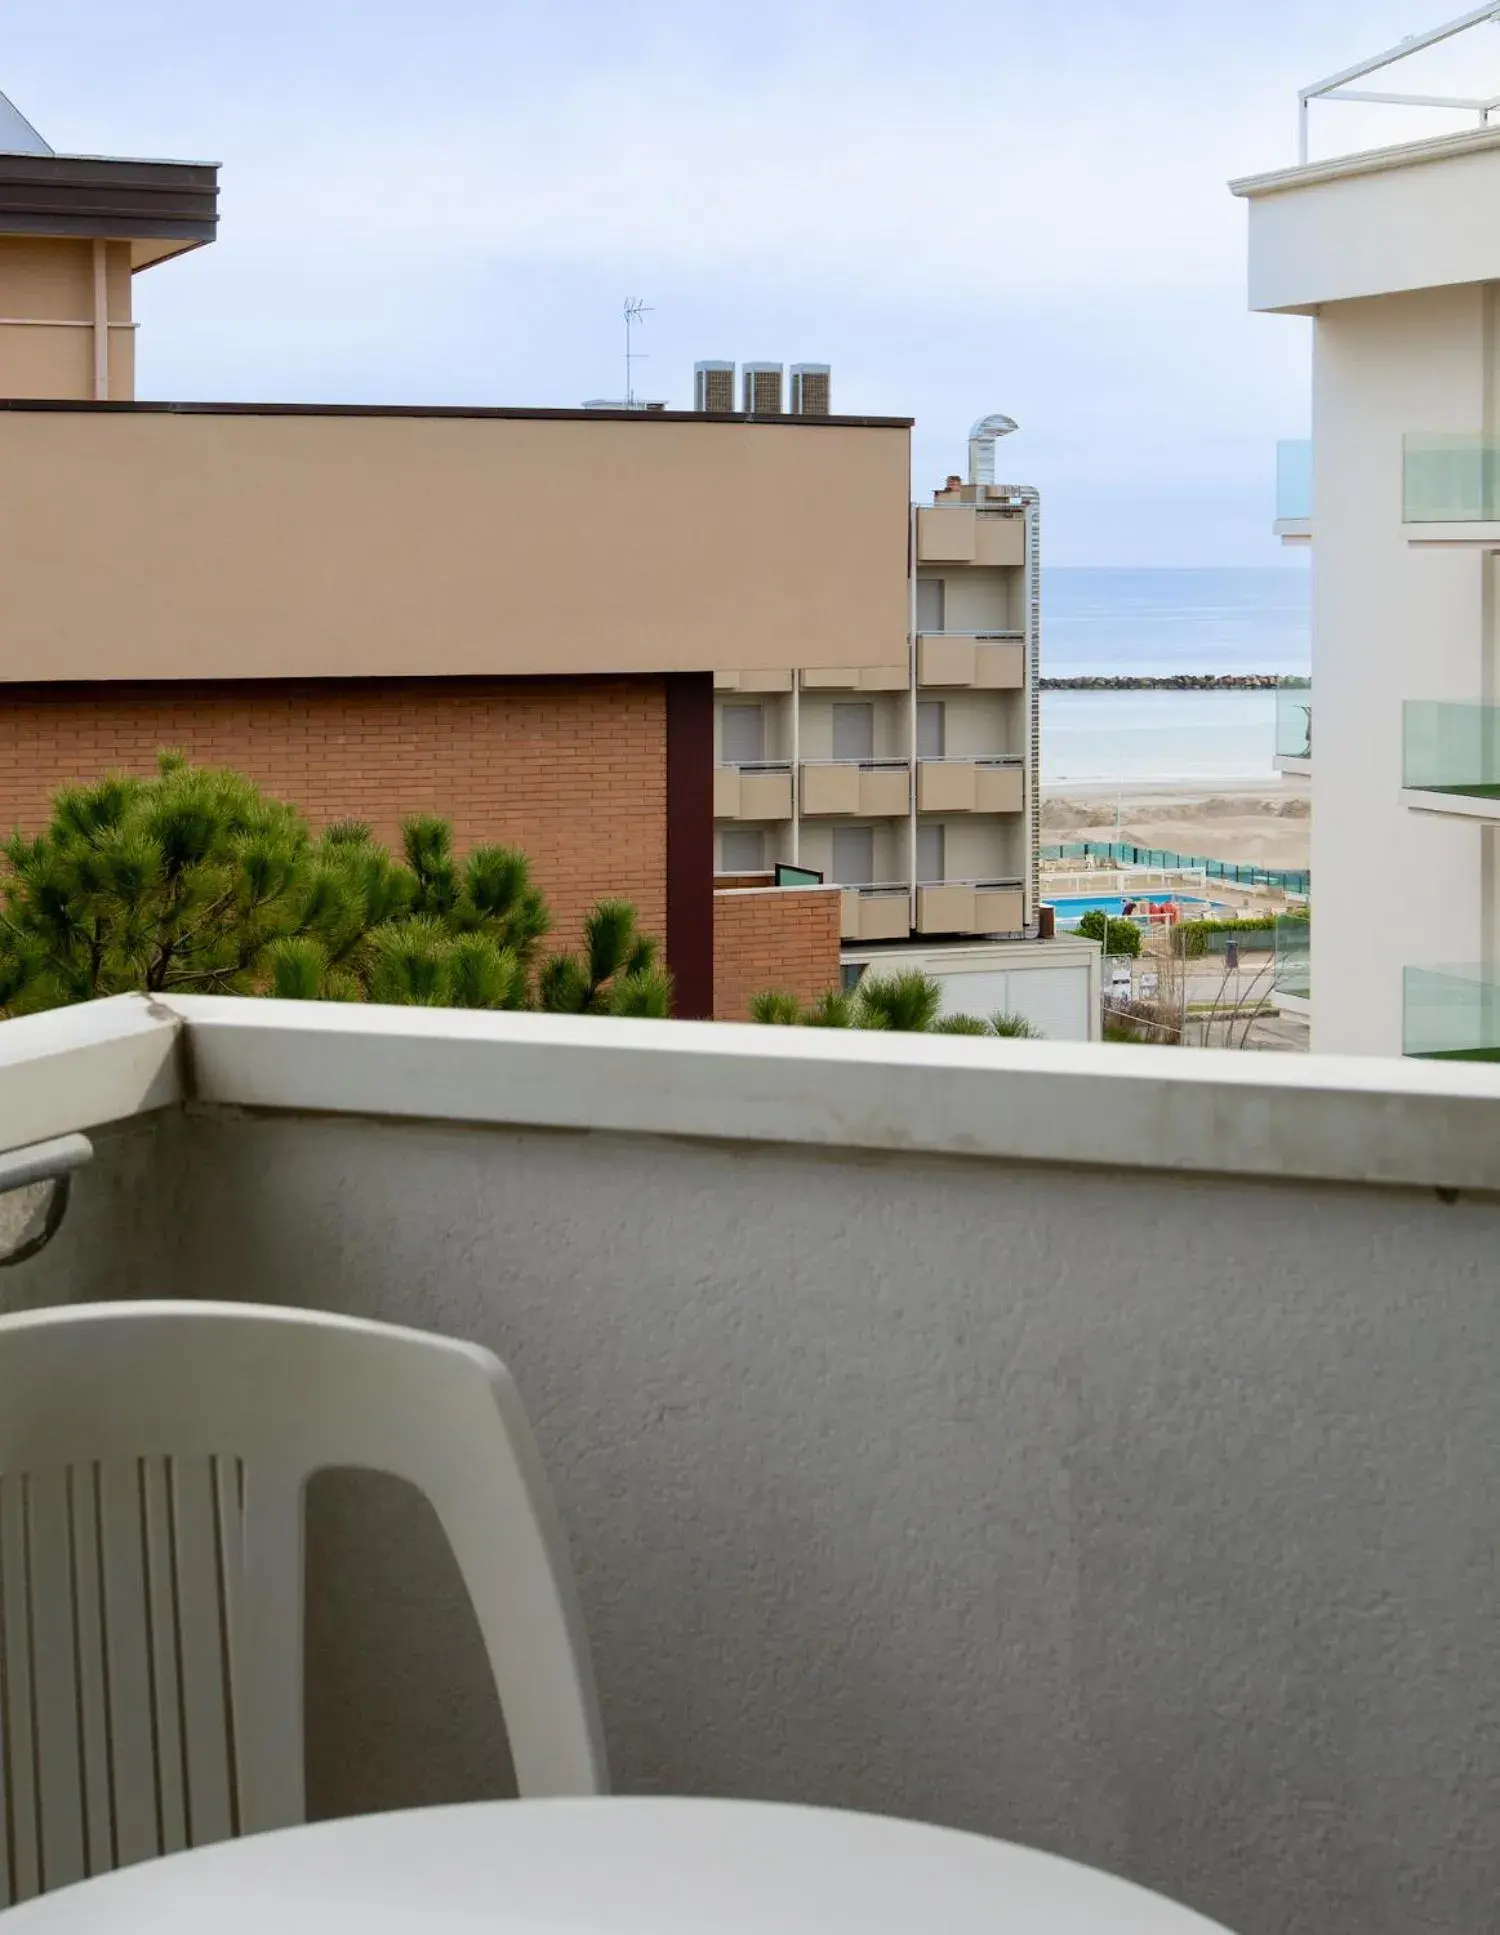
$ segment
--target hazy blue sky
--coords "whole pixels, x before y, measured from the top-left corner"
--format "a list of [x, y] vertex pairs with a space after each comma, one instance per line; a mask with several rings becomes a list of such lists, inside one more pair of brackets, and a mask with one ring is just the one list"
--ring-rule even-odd
[[[1045, 492], [1048, 557], [1069, 564], [1287, 563], [1269, 535], [1274, 438], [1306, 429], [1308, 338], [1303, 322], [1244, 314], [1244, 215], [1225, 178], [1293, 160], [1296, 88], [1459, 9], [1453, 0], [1191, 0], [937, 0], [735, 0], [254, 0], [7, 0], [0, 84], [59, 150], [216, 159], [223, 164], [220, 242], [137, 281], [143, 396], [562, 404], [621, 391], [619, 302], [629, 292], [652, 302], [639, 389], [685, 405], [696, 356], [830, 361], [837, 409], [914, 415], [917, 487], [960, 465], [969, 421], [997, 408], [1020, 420], [1002, 467]], [[1484, 28], [1444, 59], [1485, 66], [1500, 93], [1500, 32]], [[1364, 145], [1359, 109], [1325, 108], [1323, 126], [1341, 147]], [[1375, 140], [1429, 131], [1420, 117], [1377, 122]]]

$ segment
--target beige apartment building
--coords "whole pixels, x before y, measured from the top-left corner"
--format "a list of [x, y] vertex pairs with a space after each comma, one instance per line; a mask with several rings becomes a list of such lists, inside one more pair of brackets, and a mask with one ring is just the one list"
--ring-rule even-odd
[[803, 372], [807, 411], [765, 411], [759, 384], [747, 410], [430, 408], [144, 400], [135, 397], [133, 278], [216, 239], [219, 171], [211, 165], [57, 155], [0, 96], [0, 832], [42, 824], [56, 787], [113, 770], [149, 770], [164, 745], [240, 770], [304, 810], [313, 825], [355, 817], [391, 839], [408, 813], [449, 816], [459, 843], [504, 842], [526, 850], [566, 943], [593, 900], [623, 894], [664, 944], [683, 1015], [743, 1014], [745, 990], [772, 984], [794, 954], [807, 985], [839, 978], [834, 896], [714, 891], [715, 667], [734, 664], [749, 684], [781, 678], [791, 637], [812, 646], [824, 676], [860, 691], [867, 665], [899, 666], [909, 649], [909, 422], [829, 415], [813, 369]]
[[743, 875], [785, 864], [814, 870], [841, 887], [841, 934], [847, 944], [898, 943], [916, 937], [1023, 939], [1037, 936], [1038, 502], [1035, 490], [994, 482], [995, 418], [975, 425], [968, 480], [953, 475], [928, 504], [912, 507], [907, 534], [908, 634], [894, 654], [871, 647], [860, 664], [830, 663], [805, 626], [796, 635], [804, 656], [796, 666], [720, 669], [716, 674], [715, 844], [719, 873]]

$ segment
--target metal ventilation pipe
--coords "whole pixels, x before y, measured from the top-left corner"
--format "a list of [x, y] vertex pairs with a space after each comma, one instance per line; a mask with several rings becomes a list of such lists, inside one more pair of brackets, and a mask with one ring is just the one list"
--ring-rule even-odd
[[969, 434], [969, 484], [974, 485], [994, 484], [995, 479], [994, 447], [998, 439], [1017, 430], [1018, 424], [1006, 415], [995, 413], [983, 417], [974, 424]]

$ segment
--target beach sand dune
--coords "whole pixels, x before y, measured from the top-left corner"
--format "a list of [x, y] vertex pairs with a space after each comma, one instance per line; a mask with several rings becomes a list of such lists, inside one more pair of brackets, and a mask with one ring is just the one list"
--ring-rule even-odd
[[1310, 802], [1305, 781], [1289, 780], [1276, 783], [1231, 782], [1214, 785], [1132, 785], [1124, 788], [1069, 785], [1052, 795], [1044, 789], [1041, 824], [1043, 843], [1079, 839], [1122, 840], [1211, 859], [1296, 870], [1309, 867]]

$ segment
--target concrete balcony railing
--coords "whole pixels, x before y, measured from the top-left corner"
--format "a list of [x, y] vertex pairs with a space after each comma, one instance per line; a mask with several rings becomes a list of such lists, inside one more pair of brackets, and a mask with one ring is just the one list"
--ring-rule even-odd
[[951, 881], [917, 886], [917, 930], [923, 934], [1018, 935], [1025, 926], [1024, 893], [1021, 883], [1005, 881]]
[[917, 640], [917, 674], [919, 687], [1017, 690], [1025, 685], [1025, 646], [1021, 639], [981, 633], [921, 633]]
[[906, 664], [892, 662], [859, 666], [821, 666], [803, 669], [799, 675], [803, 691], [843, 690], [876, 691], [906, 690], [909, 686], [909, 672]]
[[792, 770], [789, 762], [746, 762], [716, 767], [714, 781], [714, 812], [716, 818], [755, 821], [776, 821], [790, 819], [792, 811]]
[[919, 509], [917, 516], [917, 560], [919, 564], [952, 563], [984, 567], [1019, 567], [1025, 563], [1025, 522], [1021, 512], [981, 510], [965, 505], [947, 505]]
[[714, 674], [715, 691], [729, 691], [754, 694], [789, 694], [793, 688], [793, 672], [789, 669], [776, 670], [717, 670]]
[[862, 942], [907, 939], [911, 930], [910, 891], [904, 884], [851, 887], [843, 890], [841, 906], [841, 940]]
[[1024, 809], [1024, 760], [1007, 756], [991, 758], [923, 758], [917, 765], [917, 803], [919, 811], [931, 813], [969, 813], [1018, 814]]
[[[149, 1295], [313, 1305], [473, 1337], [509, 1362], [531, 1415], [576, 1567], [616, 1790], [741, 1795], [885, 1811], [1031, 1842], [1158, 1888], [1233, 1930], [1373, 1935], [1493, 1926], [1498, 1733], [1500, 1308], [1486, 1260], [1500, 1251], [1500, 1069], [1450, 1064], [258, 1002], [130, 998], [0, 1026], [0, 1148], [82, 1131], [96, 1143], [52, 1246], [0, 1275], [6, 1307]], [[505, 1741], [474, 1619], [427, 1508], [372, 1474], [328, 1473], [311, 1488], [307, 1572], [308, 1803], [315, 1815], [509, 1792]]]
[[910, 807], [910, 765], [904, 760], [860, 761], [855, 760], [803, 761], [800, 771], [800, 812], [805, 816], [855, 816], [865, 818], [898, 817], [906, 815]]

